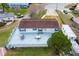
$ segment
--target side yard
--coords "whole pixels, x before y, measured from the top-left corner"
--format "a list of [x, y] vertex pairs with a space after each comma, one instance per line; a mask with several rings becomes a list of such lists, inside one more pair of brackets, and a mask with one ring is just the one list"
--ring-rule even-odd
[[[77, 36], [79, 42], [79, 33], [75, 30], [78, 30], [72, 26], [73, 22], [71, 20], [71, 16], [67, 15], [69, 14], [64, 14], [60, 11], [58, 9], [57, 12], [60, 18], [64, 24], [66, 24], [70, 25], [72, 29]], [[73, 12], [74, 16], [78, 17], [79, 15], [78, 14], [74, 14]]]
[[15, 22], [7, 26], [5, 26], [0, 28], [0, 47], [5, 47], [5, 45], [8, 39], [13, 28], [15, 27], [16, 23], [17, 22]]
[[71, 25], [72, 21], [71, 20], [72, 17], [68, 14], [64, 14], [62, 11], [58, 10], [55, 12], [57, 12], [59, 16], [62, 21], [62, 23]]

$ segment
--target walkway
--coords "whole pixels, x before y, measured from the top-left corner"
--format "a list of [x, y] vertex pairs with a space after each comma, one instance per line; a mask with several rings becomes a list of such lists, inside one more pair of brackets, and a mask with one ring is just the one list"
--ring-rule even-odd
[[6, 52], [6, 49], [2, 47], [0, 47], [0, 56], [4, 56]]

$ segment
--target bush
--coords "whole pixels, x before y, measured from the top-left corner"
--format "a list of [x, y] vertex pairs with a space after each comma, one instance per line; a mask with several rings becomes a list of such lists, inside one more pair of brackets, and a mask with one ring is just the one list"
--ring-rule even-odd
[[0, 27], [4, 26], [6, 23], [0, 22]]

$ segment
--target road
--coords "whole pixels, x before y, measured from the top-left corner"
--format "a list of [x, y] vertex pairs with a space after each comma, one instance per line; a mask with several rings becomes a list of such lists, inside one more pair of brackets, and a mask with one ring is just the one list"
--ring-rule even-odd
[[49, 15], [58, 16], [55, 10], [57, 9], [60, 10], [64, 10], [64, 7], [68, 4], [66, 3], [45, 3], [47, 4], [43, 4], [45, 5], [45, 9], [47, 9], [47, 11], [46, 15]]

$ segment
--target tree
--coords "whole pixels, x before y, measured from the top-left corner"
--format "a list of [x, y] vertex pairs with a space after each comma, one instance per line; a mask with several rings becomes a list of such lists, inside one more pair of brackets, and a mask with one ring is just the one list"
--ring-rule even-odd
[[32, 14], [37, 14], [41, 11], [45, 10], [43, 5], [41, 4], [34, 3], [30, 5], [28, 9], [29, 14], [32, 16], [34, 15]]
[[9, 7], [7, 3], [1, 3], [1, 6], [3, 10], [4, 13], [5, 9], [8, 9]]
[[72, 45], [70, 41], [67, 37], [68, 36], [66, 36], [61, 32], [63, 31], [58, 31], [60, 32], [56, 32], [52, 34], [50, 38], [49, 37], [47, 44], [48, 42], [48, 47], [49, 47], [55, 51], [57, 55], [58, 54], [59, 56], [60, 52], [62, 54], [69, 54], [71, 50], [71, 47]]

